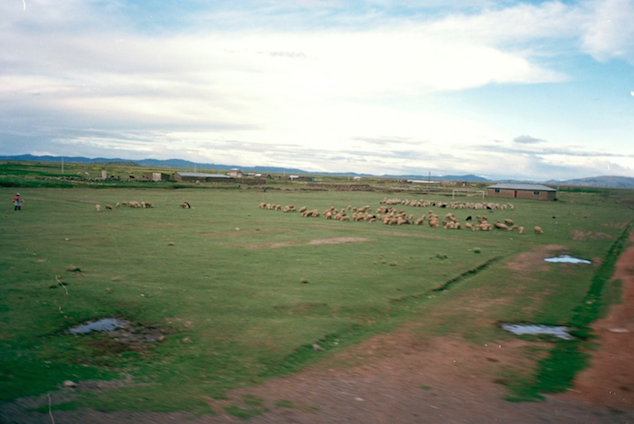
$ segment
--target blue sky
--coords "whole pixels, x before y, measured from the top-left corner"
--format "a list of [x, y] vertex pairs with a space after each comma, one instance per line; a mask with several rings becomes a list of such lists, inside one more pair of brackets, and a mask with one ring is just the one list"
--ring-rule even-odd
[[266, 165], [318, 171], [380, 174], [476, 174], [492, 179], [518, 178], [537, 181], [607, 175], [634, 176], [634, 0], [542, 1], [445, 1], [279, 0], [209, 1], [5, 0], [0, 7], [0, 154], [42, 154], [134, 159], [153, 158], [251, 166]]

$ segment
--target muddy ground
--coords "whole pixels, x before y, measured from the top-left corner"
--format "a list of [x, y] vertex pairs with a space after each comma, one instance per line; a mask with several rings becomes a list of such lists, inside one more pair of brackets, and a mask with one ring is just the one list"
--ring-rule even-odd
[[[376, 336], [325, 361], [286, 378], [275, 379], [257, 387], [233, 391], [228, 401], [205, 399], [216, 411], [224, 411], [224, 407], [249, 400], [262, 399], [261, 403], [251, 407], [268, 411], [249, 420], [251, 424], [330, 423], [532, 423], [609, 424], [634, 423], [634, 245], [620, 256], [614, 276], [622, 281], [623, 303], [613, 306], [608, 317], [596, 322], [593, 327], [599, 337], [601, 347], [593, 355], [590, 366], [576, 378], [573, 389], [566, 393], [546, 396], [545, 401], [517, 403], [502, 400], [508, 393], [503, 380], [491, 378], [490, 367], [513, 363], [521, 358], [520, 350], [525, 342], [518, 340], [508, 344], [478, 346], [448, 337], [423, 340], [417, 335], [415, 326], [407, 326], [391, 334]], [[45, 397], [0, 405], [0, 423], [23, 424], [40, 423], [151, 424], [174, 423], [206, 424], [246, 422], [227, 414], [195, 418], [183, 413], [104, 413], [88, 410], [46, 413], [25, 412], [25, 408], [47, 401]], [[634, 242], [634, 232], [629, 240]]]

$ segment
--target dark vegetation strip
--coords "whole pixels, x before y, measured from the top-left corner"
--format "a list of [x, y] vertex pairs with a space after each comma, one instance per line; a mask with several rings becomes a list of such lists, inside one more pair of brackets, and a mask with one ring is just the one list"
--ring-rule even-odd
[[460, 274], [444, 282], [439, 286], [425, 292], [417, 294], [401, 296], [402, 297], [390, 299], [390, 301], [395, 302], [399, 302], [404, 300], [411, 299], [419, 298], [433, 292], [439, 292], [448, 290], [450, 286], [468, 277], [475, 275], [483, 270], [500, 259], [500, 255], [495, 257], [491, 258], [475, 267], [463, 272]]
[[475, 267], [464, 272], [453, 278], [446, 281], [440, 286], [431, 290], [434, 292], [436, 292], [448, 290], [450, 286], [468, 277], [476, 274], [483, 270], [500, 259], [500, 256], [496, 256]]
[[605, 315], [609, 308], [609, 304], [606, 300], [606, 291], [614, 273], [615, 264], [623, 250], [634, 226], [634, 222], [629, 224], [619, 238], [614, 242], [601, 265], [592, 279], [590, 287], [580, 305], [573, 310], [573, 314], [568, 324], [571, 333], [575, 338], [571, 340], [558, 339], [550, 355], [539, 363], [536, 377], [533, 383], [512, 388], [513, 396], [507, 399], [513, 401], [521, 401], [542, 399], [541, 393], [551, 393], [562, 392], [572, 387], [575, 375], [587, 366], [590, 355], [588, 352], [595, 347], [594, 336], [590, 327], [591, 323]]
[[325, 351], [337, 346], [341, 343], [350, 344], [361, 340], [368, 331], [360, 325], [356, 324], [351, 326], [348, 330], [340, 334], [330, 334], [323, 337], [311, 345], [309, 344], [301, 346], [296, 349], [282, 360], [265, 364], [265, 370], [258, 376], [264, 378], [276, 377], [282, 375], [286, 375], [297, 370], [315, 358], [320, 351]]
[[[362, 340], [366, 335], [375, 334], [376, 331], [357, 324], [355, 324], [346, 331], [340, 334], [330, 334], [325, 336], [318, 340], [313, 344], [302, 345], [296, 349], [279, 362], [266, 364], [265, 370], [258, 376], [262, 378], [273, 377], [290, 373], [299, 369], [304, 365], [316, 358], [320, 351], [325, 351], [333, 348], [341, 344], [349, 345]], [[475, 267], [463, 272], [457, 276], [446, 281], [439, 286], [422, 293], [412, 295], [408, 295], [398, 298], [390, 299], [391, 303], [420, 298], [430, 293], [448, 290], [450, 286], [470, 276], [477, 274], [501, 258], [499, 255], [486, 261]]]

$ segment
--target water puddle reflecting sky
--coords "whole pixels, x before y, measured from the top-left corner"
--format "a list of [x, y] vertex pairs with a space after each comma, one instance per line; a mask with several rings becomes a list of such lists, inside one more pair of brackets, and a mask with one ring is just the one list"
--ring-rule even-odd
[[83, 324], [69, 329], [68, 332], [72, 334], [84, 334], [89, 333], [93, 331], [105, 332], [109, 332], [114, 330], [120, 327], [124, 327], [128, 325], [128, 322], [112, 318], [104, 318], [99, 320]]
[[571, 340], [572, 336], [568, 333], [568, 329], [564, 326], [548, 326], [544, 325], [522, 324], [502, 324], [501, 328], [507, 331], [509, 331], [517, 335], [529, 334], [534, 335], [551, 335], [566, 340]]
[[586, 264], [590, 264], [591, 262], [592, 261], [572, 257], [568, 255], [561, 255], [557, 257], [547, 258], [545, 258], [544, 261], [554, 263], [571, 263], [580, 264], [578, 263]]

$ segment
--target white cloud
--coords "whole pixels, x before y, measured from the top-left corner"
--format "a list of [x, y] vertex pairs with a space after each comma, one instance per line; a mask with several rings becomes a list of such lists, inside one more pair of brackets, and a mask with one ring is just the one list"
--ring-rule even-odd
[[591, 18], [584, 24], [583, 46], [589, 53], [599, 60], [607, 60], [615, 58], [627, 60], [630, 64], [634, 64], [634, 3], [630, 0], [605, 0], [601, 1], [592, 1], [588, 5], [592, 13]]

